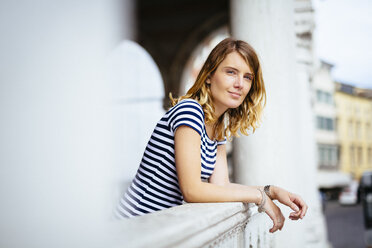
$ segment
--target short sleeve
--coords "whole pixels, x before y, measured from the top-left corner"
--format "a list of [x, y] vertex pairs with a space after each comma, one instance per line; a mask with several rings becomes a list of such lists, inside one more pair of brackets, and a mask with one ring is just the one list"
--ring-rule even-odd
[[174, 133], [178, 127], [183, 125], [188, 126], [195, 130], [200, 136], [202, 136], [204, 124], [204, 115], [201, 105], [194, 100], [189, 99], [182, 101], [176, 105], [175, 105], [170, 115], [169, 122], [170, 129]]
[[217, 141], [217, 147], [219, 145], [223, 145], [227, 143], [227, 141], [226, 136], [223, 140]]

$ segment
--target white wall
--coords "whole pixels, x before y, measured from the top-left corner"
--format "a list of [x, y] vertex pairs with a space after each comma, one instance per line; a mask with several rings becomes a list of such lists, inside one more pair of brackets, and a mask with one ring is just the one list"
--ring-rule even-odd
[[0, 219], [0, 247], [109, 247], [111, 241], [108, 240], [110, 200], [110, 177], [112, 177], [113, 143], [111, 100], [111, 87], [102, 78], [102, 65], [106, 55], [120, 39], [133, 37], [130, 26], [121, 18], [132, 12], [130, 1], [125, 1], [124, 7], [118, 0], [68, 1], [0, 1], [0, 66], [1, 70], [0, 77], [0, 162], [1, 166], [0, 187], [1, 204]]

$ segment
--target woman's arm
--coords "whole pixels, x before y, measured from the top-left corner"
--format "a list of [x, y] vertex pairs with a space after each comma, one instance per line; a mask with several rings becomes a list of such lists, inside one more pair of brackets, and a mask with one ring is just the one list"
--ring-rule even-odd
[[201, 163], [200, 146], [200, 135], [191, 128], [187, 126], [181, 126], [177, 128], [175, 135], [175, 156], [177, 173], [181, 190], [184, 197], [185, 201], [190, 202], [243, 202], [260, 203], [262, 199], [261, 193], [253, 187], [241, 188], [232, 188], [222, 185], [207, 183], [201, 181], [201, 172], [200, 167]]
[[[290, 219], [295, 220], [302, 219], [305, 215], [307, 211], [308, 207], [299, 195], [294, 194], [283, 189], [277, 186], [271, 185], [270, 188], [270, 196], [271, 194], [273, 200], [277, 200], [281, 203], [291, 208], [294, 212], [292, 212], [289, 216]], [[230, 183], [225, 186], [230, 187], [228, 188], [243, 189], [250, 186], [241, 185], [241, 184]], [[264, 186], [251, 186], [255, 188], [263, 190]]]
[[[262, 199], [262, 194], [256, 187], [240, 185], [231, 186], [230, 183], [226, 185], [227, 181], [226, 176], [227, 167], [224, 168], [220, 165], [218, 166], [226, 172], [215, 171], [212, 180], [216, 182], [219, 180], [224, 178], [224, 180], [217, 184], [211, 183], [206, 183], [201, 181], [201, 171], [200, 167], [201, 163], [200, 145], [200, 135], [194, 130], [187, 126], [181, 126], [176, 129], [175, 138], [175, 152], [176, 168], [181, 191], [186, 202], [232, 202], [261, 203]], [[270, 230], [271, 233], [282, 229], [285, 219], [280, 209], [266, 196], [267, 200], [263, 207], [267, 215], [273, 220], [273, 226]]]
[[[223, 185], [230, 188], [237, 189], [245, 189], [251, 187], [258, 189], [263, 190], [264, 186], [249, 186], [238, 184], [232, 183], [229, 181], [226, 154], [226, 150], [225, 145], [220, 145], [217, 149], [217, 155], [215, 167], [214, 171], [212, 175], [209, 180], [210, 183], [219, 185]], [[300, 196], [287, 191], [277, 186], [271, 185], [270, 188], [270, 194], [273, 200], [277, 200], [281, 203], [289, 207], [295, 211], [290, 214], [289, 218], [293, 220], [302, 219], [305, 215], [307, 211], [308, 207], [307, 206]]]

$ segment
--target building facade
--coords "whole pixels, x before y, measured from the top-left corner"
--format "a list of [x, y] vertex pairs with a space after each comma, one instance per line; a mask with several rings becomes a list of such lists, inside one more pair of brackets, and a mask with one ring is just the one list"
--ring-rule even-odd
[[335, 99], [337, 107], [337, 130], [339, 138], [340, 148], [340, 168], [343, 172], [350, 173], [354, 179], [358, 180], [364, 171], [368, 170], [372, 170], [372, 94], [372, 90], [358, 88], [342, 83], [336, 83]]
[[336, 125], [337, 112], [334, 98], [335, 88], [334, 82], [331, 75], [331, 72], [333, 65], [323, 61], [317, 61], [317, 68], [313, 78], [313, 107], [316, 130], [317, 163], [318, 169], [318, 187], [322, 189], [330, 189], [334, 188], [339, 189], [349, 184], [351, 179], [349, 175], [341, 172], [339, 159], [340, 155], [339, 142], [339, 138]]

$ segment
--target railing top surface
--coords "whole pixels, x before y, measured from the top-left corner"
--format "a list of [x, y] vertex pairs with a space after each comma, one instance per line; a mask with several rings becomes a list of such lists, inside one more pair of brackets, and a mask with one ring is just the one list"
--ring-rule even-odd
[[131, 247], [165, 247], [169, 247], [173, 244], [178, 244], [183, 241], [202, 234], [212, 228], [218, 228], [218, 232], [228, 231], [232, 226], [237, 225], [245, 221], [252, 215], [251, 209], [255, 204], [245, 204], [237, 202], [230, 202], [228, 203], [189, 203], [150, 214], [120, 221], [120, 231], [125, 237], [126, 246]]

